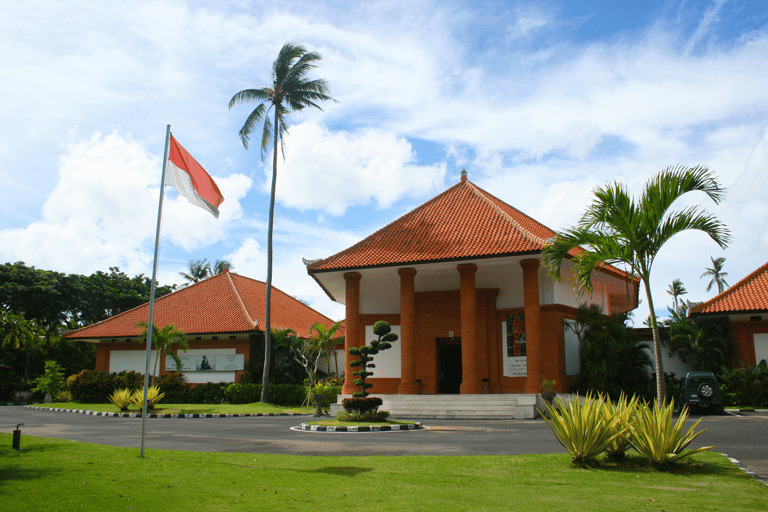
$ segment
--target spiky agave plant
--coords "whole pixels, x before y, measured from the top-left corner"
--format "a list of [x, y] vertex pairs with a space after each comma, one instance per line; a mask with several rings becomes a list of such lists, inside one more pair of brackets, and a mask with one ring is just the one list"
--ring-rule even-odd
[[621, 433], [613, 439], [606, 448], [606, 455], [613, 459], [620, 459], [624, 457], [626, 451], [631, 447], [630, 438], [629, 427], [634, 421], [637, 414], [637, 408], [640, 400], [635, 394], [629, 401], [623, 391], [615, 405], [610, 400], [606, 400], [603, 411], [606, 421], [611, 421], [610, 425], [614, 432]]
[[684, 426], [688, 416], [688, 410], [685, 406], [680, 413], [676, 425], [672, 427], [673, 411], [673, 404], [657, 403], [652, 407], [643, 402], [637, 407], [637, 416], [630, 427], [630, 441], [635, 450], [650, 460], [653, 464], [662, 465], [672, 463], [690, 455], [713, 448], [709, 446], [683, 451], [693, 440], [706, 430], [693, 432], [701, 420], [701, 418], [683, 435]]
[[544, 418], [561, 444], [571, 456], [572, 463], [584, 463], [595, 459], [599, 454], [603, 453], [611, 442], [617, 437], [624, 434], [625, 430], [614, 430], [611, 426], [615, 420], [611, 415], [604, 412], [605, 402], [601, 396], [595, 397], [588, 393], [582, 404], [576, 395], [567, 407], [559, 396], [555, 400], [555, 406], [546, 404], [551, 419]]
[[126, 411], [131, 404], [133, 403], [132, 398], [132, 393], [130, 389], [119, 389], [115, 390], [109, 398], [110, 402], [114, 404], [121, 411]]
[[[164, 397], [165, 393], [161, 393], [158, 386], [152, 386], [148, 388], [147, 397], [148, 402], [147, 407], [149, 409], [154, 409], [154, 406]], [[140, 409], [142, 409], [142, 402], [144, 395], [144, 388], [133, 390], [130, 401]]]

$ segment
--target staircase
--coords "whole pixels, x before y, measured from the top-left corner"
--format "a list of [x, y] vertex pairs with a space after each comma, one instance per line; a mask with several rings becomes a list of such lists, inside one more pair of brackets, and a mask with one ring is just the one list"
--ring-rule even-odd
[[[425, 419], [533, 419], [536, 415], [535, 407], [540, 395], [526, 394], [480, 394], [466, 395], [452, 394], [416, 395], [375, 394], [383, 400], [383, 405], [378, 409], [389, 411], [392, 418]], [[338, 395], [338, 403], [331, 405], [331, 415], [335, 416], [338, 412], [344, 410], [341, 406], [341, 400], [352, 395]]]

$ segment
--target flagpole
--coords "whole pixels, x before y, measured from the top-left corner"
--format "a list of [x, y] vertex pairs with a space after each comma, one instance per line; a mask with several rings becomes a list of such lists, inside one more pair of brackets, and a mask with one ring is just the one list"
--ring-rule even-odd
[[143, 459], [144, 455], [145, 428], [147, 413], [147, 404], [149, 381], [150, 364], [154, 326], [154, 311], [156, 288], [158, 252], [160, 237], [161, 222], [164, 193], [166, 170], [168, 159], [170, 135], [170, 124], [168, 124], [166, 133], [165, 142], [164, 158], [162, 167], [162, 171], [159, 202], [153, 267], [151, 283], [149, 309], [149, 317], [147, 325], [147, 338], [144, 385], [142, 405], [142, 415], [141, 432], [140, 455]]

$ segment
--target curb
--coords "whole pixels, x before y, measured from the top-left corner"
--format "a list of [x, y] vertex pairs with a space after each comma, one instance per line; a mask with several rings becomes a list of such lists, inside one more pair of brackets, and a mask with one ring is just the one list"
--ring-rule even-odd
[[[222, 418], [245, 417], [280, 416], [306, 416], [306, 414], [298, 413], [253, 413], [231, 414], [196, 413], [188, 414], [158, 414], [152, 413], [147, 415], [147, 418]], [[39, 410], [45, 410], [54, 412], [58, 412], [82, 414], [96, 416], [128, 418], [142, 418], [142, 413], [125, 413], [105, 412], [76, 409], [34, 407], [25, 406], [23, 407]]]
[[303, 431], [320, 432], [358, 433], [369, 432], [409, 431], [424, 429], [423, 426], [418, 422], [414, 424], [394, 425], [349, 426], [337, 426], [311, 425], [303, 423], [298, 427], [294, 427], [294, 429]]
[[768, 482], [742, 464], [741, 462], [725, 453], [720, 454], [728, 458], [731, 462], [733, 464], [738, 468], [748, 475], [754, 478], [763, 484], [768, 488]]

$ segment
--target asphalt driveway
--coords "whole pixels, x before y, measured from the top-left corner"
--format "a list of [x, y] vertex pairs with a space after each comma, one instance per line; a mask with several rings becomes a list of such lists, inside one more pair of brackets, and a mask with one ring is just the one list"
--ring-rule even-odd
[[[415, 431], [356, 433], [325, 433], [290, 430], [295, 426], [312, 418], [300, 416], [266, 416], [227, 418], [147, 418], [145, 449], [161, 449], [306, 455], [455, 455], [528, 454], [566, 453], [543, 420], [426, 420], [422, 422], [427, 428]], [[125, 447], [140, 447], [141, 419], [98, 416], [8, 406], [0, 408], [0, 432], [11, 433], [22, 422], [22, 448], [25, 436], [39, 436]], [[734, 458], [768, 483], [768, 413], [747, 413], [742, 415], [703, 416], [698, 429], [707, 429], [691, 446], [714, 446], [716, 451]]]

